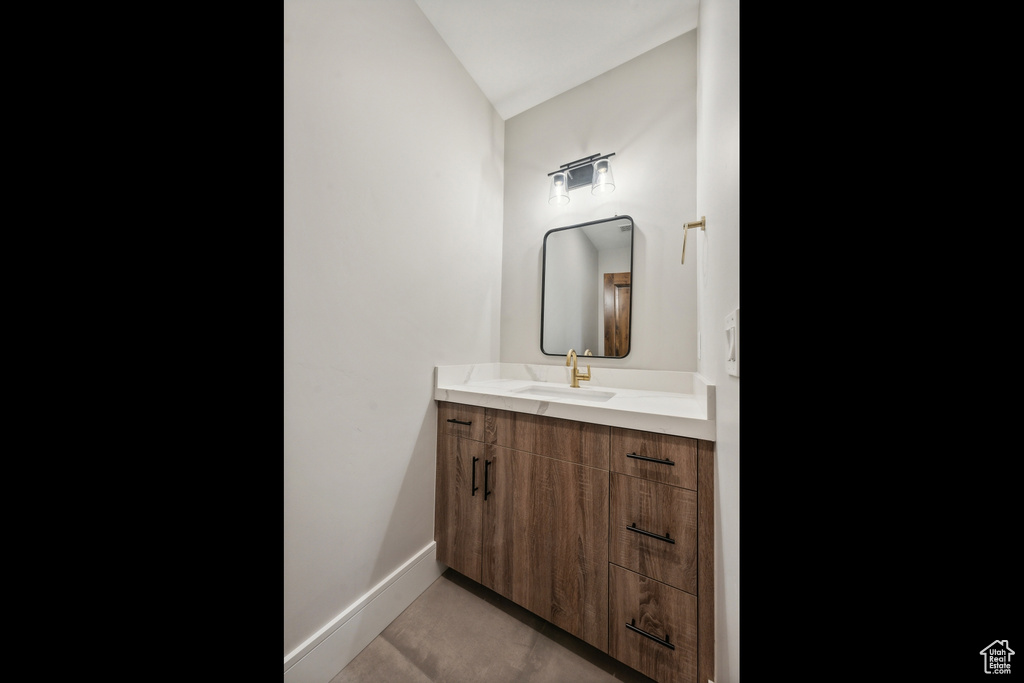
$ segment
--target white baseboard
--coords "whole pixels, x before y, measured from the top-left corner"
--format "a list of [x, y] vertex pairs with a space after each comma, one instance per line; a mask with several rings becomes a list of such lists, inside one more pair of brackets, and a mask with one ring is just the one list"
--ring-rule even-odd
[[421, 550], [284, 658], [284, 683], [328, 683], [363, 649], [377, 636], [441, 575], [446, 566], [436, 561], [436, 545], [433, 541]]

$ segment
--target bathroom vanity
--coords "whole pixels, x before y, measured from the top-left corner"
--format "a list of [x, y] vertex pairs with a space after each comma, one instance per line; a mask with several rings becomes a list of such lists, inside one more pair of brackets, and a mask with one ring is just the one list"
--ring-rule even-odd
[[435, 536], [438, 560], [661, 683], [700, 683], [714, 677], [713, 520], [714, 389], [697, 374], [596, 368], [587, 388], [570, 388], [566, 367], [501, 364], [440, 367], [434, 372], [438, 419]]

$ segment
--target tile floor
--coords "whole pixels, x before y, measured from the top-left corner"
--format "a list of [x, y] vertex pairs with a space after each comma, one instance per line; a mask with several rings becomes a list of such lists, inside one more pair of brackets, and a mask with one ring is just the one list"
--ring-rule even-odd
[[618, 662], [600, 651], [489, 590], [449, 569], [437, 580], [333, 679], [331, 683], [652, 683], [650, 679]]

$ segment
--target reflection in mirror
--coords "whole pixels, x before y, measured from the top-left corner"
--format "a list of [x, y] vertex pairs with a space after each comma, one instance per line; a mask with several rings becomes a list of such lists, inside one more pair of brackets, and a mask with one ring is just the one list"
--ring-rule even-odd
[[573, 348], [581, 357], [588, 348], [595, 357], [622, 358], [628, 354], [630, 346], [630, 313], [632, 272], [633, 220], [628, 215], [550, 230], [545, 236], [543, 250], [541, 349], [544, 354], [564, 356]]

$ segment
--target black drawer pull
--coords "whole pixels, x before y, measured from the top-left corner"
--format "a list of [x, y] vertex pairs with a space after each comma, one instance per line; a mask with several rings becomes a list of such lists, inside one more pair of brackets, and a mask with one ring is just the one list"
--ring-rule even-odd
[[478, 488], [476, 485], [476, 464], [480, 457], [472, 457], [472, 481], [471, 486], [472, 488], [471, 495], [475, 497], [475, 493]]
[[676, 543], [675, 539], [671, 539], [667, 531], [663, 537], [652, 532], [637, 528], [635, 522], [630, 526], [626, 526], [627, 530], [642, 534], [659, 540], [674, 544]]
[[672, 466], [676, 465], [673, 461], [666, 459], [658, 459], [645, 456], [638, 455], [635, 453], [628, 453], [625, 457], [632, 458], [662, 464], [666, 464]]
[[447, 420], [448, 423], [453, 423], [463, 425], [467, 425], [467, 426], [472, 424], [472, 421], [461, 421], [457, 419], [452, 418]]
[[674, 650], [675, 646], [669, 642], [669, 637], [667, 633], [664, 640], [645, 631], [635, 626], [635, 619], [630, 623], [625, 624], [627, 628], [640, 634], [664, 646]]
[[484, 500], [486, 501], [488, 496], [491, 492], [488, 489], [488, 478], [489, 468], [492, 463], [488, 460], [485, 460], [485, 489]]

